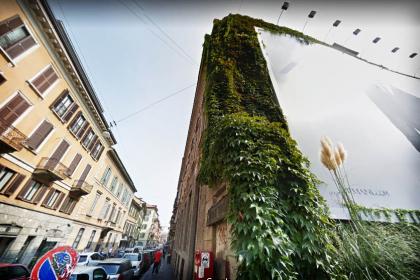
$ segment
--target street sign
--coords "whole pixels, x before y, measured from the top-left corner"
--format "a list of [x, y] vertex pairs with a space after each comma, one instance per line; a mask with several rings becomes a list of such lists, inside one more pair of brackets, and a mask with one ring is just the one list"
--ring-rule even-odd
[[210, 264], [210, 256], [209, 252], [202, 252], [201, 257], [201, 266], [205, 268], [209, 268]]
[[71, 274], [75, 268], [77, 264], [78, 258], [78, 253], [72, 247], [68, 246], [62, 246], [51, 250], [44, 254], [37, 262], [34, 266], [31, 273], [31, 280], [68, 280]]

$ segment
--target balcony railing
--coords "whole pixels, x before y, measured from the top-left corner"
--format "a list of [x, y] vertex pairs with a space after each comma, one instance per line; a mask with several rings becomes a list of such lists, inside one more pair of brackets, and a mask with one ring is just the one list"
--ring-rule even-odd
[[49, 158], [43, 157], [34, 171], [34, 176], [35, 176], [46, 181], [52, 181], [63, 180], [68, 177], [68, 168], [58, 160], [54, 158]]
[[90, 194], [93, 188], [93, 185], [87, 183], [86, 181], [82, 180], [75, 180], [72, 187], [70, 191], [70, 193], [72, 196], [79, 197], [85, 195]]
[[26, 135], [25, 135], [20, 131], [11, 125], [8, 125], [4, 124], [2, 120], [0, 119], [0, 154], [18, 151], [20, 151], [23, 147], [23, 143], [24, 143], [26, 139]]

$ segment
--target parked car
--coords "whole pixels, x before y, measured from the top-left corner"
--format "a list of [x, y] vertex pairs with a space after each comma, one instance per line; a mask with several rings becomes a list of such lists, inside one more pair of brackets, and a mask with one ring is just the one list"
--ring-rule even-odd
[[70, 280], [106, 280], [110, 279], [106, 272], [102, 267], [96, 266], [77, 266], [74, 271], [71, 275], [69, 279]]
[[85, 253], [80, 253], [79, 255], [78, 266], [82, 265], [86, 265], [90, 264], [95, 265], [97, 262], [105, 259], [106, 258], [99, 253], [97, 252], [87, 252]]
[[103, 267], [107, 273], [110, 277], [110, 280], [133, 280], [134, 278], [134, 270], [132, 267], [131, 261], [127, 259], [117, 258], [113, 258], [98, 262], [97, 265]]
[[30, 278], [30, 273], [26, 266], [20, 264], [0, 263], [0, 279], [3, 280], [29, 280]]
[[127, 253], [122, 257], [125, 259], [127, 259], [131, 261], [132, 267], [134, 270], [134, 276], [135, 278], [139, 278], [144, 269], [142, 269], [144, 264], [142, 260], [142, 254], [140, 253]]

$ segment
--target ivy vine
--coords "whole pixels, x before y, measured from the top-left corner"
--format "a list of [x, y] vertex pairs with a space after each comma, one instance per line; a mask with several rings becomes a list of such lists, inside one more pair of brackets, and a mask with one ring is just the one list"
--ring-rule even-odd
[[230, 15], [222, 20], [215, 20], [212, 33], [205, 38], [203, 63], [206, 68], [205, 108], [208, 124], [204, 140], [203, 153], [199, 178], [203, 184], [211, 186], [224, 182], [228, 182], [229, 188], [230, 208], [228, 218], [231, 226], [232, 247], [238, 256], [240, 264], [238, 274], [238, 279], [322, 279], [334, 276], [334, 268], [336, 264], [332, 257], [334, 249], [330, 234], [333, 227], [332, 221], [328, 218], [327, 207], [316, 187], [317, 181], [308, 168], [309, 163], [298, 150], [295, 142], [290, 136], [285, 118], [276, 100], [275, 93], [269, 77], [267, 65], [260, 48], [254, 26], [262, 27], [273, 32], [287, 34], [294, 37], [304, 45], [317, 41], [291, 29], [277, 26], [244, 16]]

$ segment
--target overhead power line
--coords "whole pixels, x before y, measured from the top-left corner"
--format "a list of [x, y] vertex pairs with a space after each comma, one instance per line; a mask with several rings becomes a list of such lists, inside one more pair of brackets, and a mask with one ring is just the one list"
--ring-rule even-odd
[[[143, 23], [144, 23], [150, 32], [158, 39], [169, 48], [176, 52], [179, 55], [187, 61], [195, 66], [198, 64], [191, 58], [191, 56], [184, 54], [184, 51], [181, 51], [177, 49], [179, 48], [175, 48], [160, 36], [151, 28], [149, 26], [141, 16], [136, 12], [126, 3], [122, 0], [117, 0], [127, 9], [137, 18]], [[172, 44], [174, 44], [173, 41]]]
[[196, 83], [195, 83], [188, 86], [176, 91], [177, 92], [172, 93], [169, 95], [150, 104], [149, 104], [142, 108], [138, 110], [131, 113], [117, 121], [117, 123], [123, 122], [124, 121], [140, 113], [145, 111], [170, 98], [181, 93], [186, 90], [196, 85]]
[[187, 57], [195, 64], [197, 65], [197, 63], [194, 59], [194, 58], [189, 55], [174, 39], [157, 24], [151, 17], [146, 14], [146, 10], [140, 4], [140, 3], [134, 0], [131, 1], [142, 10], [143, 14], [149, 21], [153, 25], [170, 41]]

